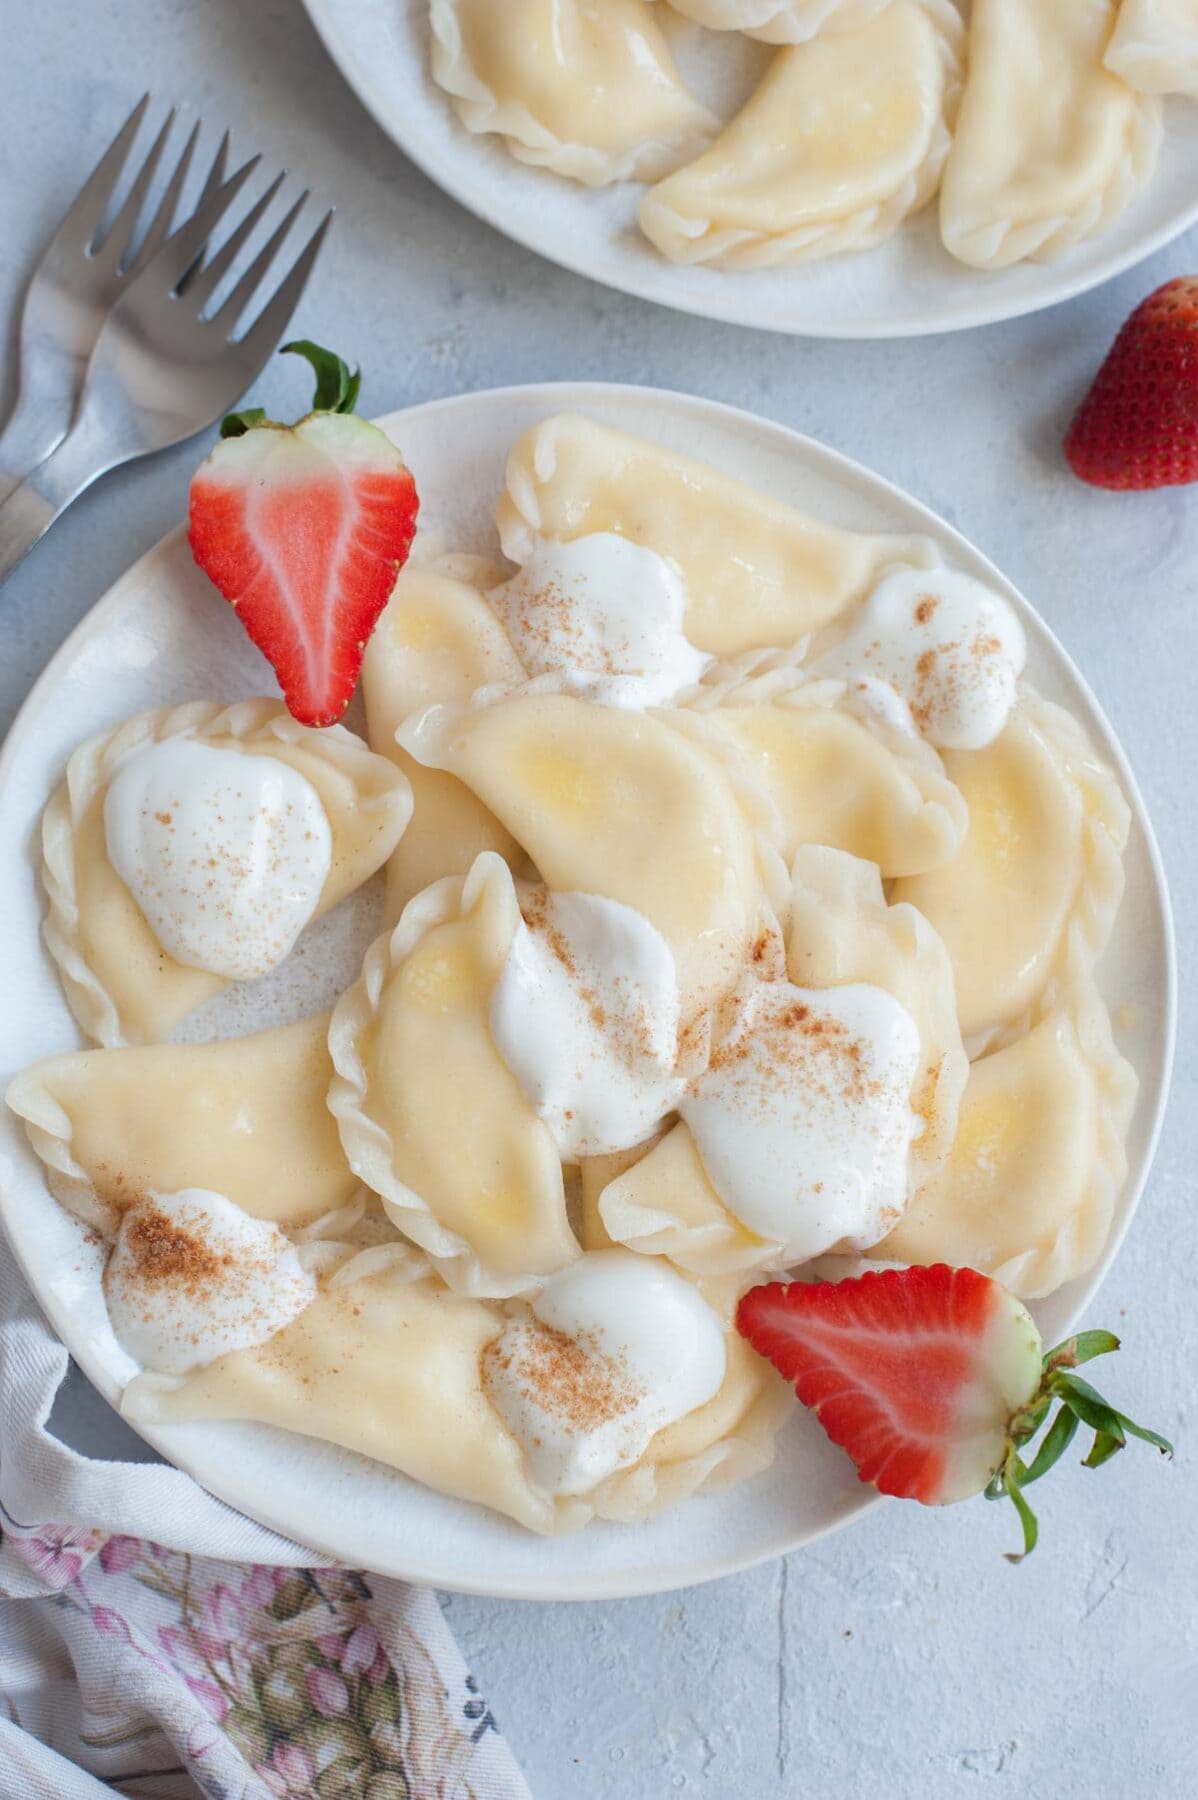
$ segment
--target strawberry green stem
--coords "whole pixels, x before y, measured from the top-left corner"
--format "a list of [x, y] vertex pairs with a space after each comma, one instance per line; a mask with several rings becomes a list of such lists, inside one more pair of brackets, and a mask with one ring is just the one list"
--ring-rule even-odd
[[[1072, 1372], [1080, 1364], [1119, 1349], [1119, 1340], [1110, 1332], [1090, 1331], [1073, 1336], [1043, 1356], [1041, 1383], [1035, 1395], [1011, 1418], [1003, 1461], [986, 1490], [987, 1499], [1008, 1498], [1016, 1509], [1023, 1532], [1023, 1551], [1007, 1554], [1010, 1561], [1019, 1562], [1037, 1546], [1038, 1520], [1026, 1497], [1025, 1488], [1045, 1475], [1061, 1458], [1082, 1424], [1095, 1433], [1083, 1467], [1098, 1468], [1125, 1447], [1128, 1436], [1139, 1438], [1171, 1457], [1174, 1449], [1167, 1439], [1141, 1426], [1111, 1406], [1091, 1385]], [[1036, 1437], [1052, 1413], [1051, 1421], [1030, 1464], [1023, 1463], [1019, 1451]]]
[[[316, 375], [316, 385], [311, 413], [352, 414], [355, 410], [361, 387], [361, 369], [351, 369], [339, 356], [310, 340], [295, 340], [281, 347], [280, 354], [296, 354], [308, 361]], [[221, 422], [220, 433], [222, 438], [238, 437], [259, 426], [279, 423], [269, 420], [264, 408], [251, 408], [228, 414]]]

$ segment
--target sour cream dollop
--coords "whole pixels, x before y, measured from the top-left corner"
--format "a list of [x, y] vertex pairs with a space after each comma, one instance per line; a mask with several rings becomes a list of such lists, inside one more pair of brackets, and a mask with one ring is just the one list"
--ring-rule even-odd
[[126, 1350], [150, 1372], [180, 1375], [230, 1352], [262, 1344], [286, 1326], [309, 1304], [316, 1292], [315, 1278], [303, 1267], [295, 1249], [275, 1224], [253, 1218], [225, 1196], [208, 1190], [188, 1189], [172, 1194], [148, 1194], [126, 1211], [105, 1271], [104, 1289], [113, 1332]]
[[812, 675], [840, 677], [856, 689], [863, 704], [880, 712], [891, 724], [905, 722], [939, 749], [978, 750], [994, 741], [1006, 724], [1017, 697], [1017, 683], [1026, 661], [1026, 640], [1022, 625], [1008, 602], [986, 585], [958, 571], [903, 569], [890, 574], [864, 603], [845, 637], [811, 665]]
[[726, 1374], [726, 1345], [719, 1320], [695, 1287], [661, 1260], [615, 1250], [589, 1253], [549, 1280], [531, 1304], [531, 1313], [513, 1319], [482, 1353], [483, 1378], [490, 1399], [521, 1445], [530, 1476], [546, 1492], [557, 1495], [585, 1495], [608, 1476], [639, 1461], [654, 1434], [712, 1399]]
[[570, 679], [572, 689], [605, 704], [637, 709], [662, 703], [699, 678], [710, 660], [685, 637], [686, 586], [677, 564], [614, 533], [597, 533], [566, 541], [537, 537], [526, 562], [516, 575], [487, 596], [529, 675], [560, 674]]
[[176, 737], [137, 750], [116, 770], [104, 802], [104, 823], [108, 857], [165, 950], [179, 962], [231, 979], [251, 979], [265, 974], [282, 962], [315, 912], [332, 862], [332, 832], [319, 794], [309, 781], [284, 761]]
[[637, 910], [602, 896], [534, 890], [523, 902], [523, 915], [492, 997], [489, 1020], [495, 1045], [567, 1162], [627, 1148], [641, 1142], [675, 1104], [682, 1085], [675, 1079], [680, 1003], [674, 955], [661, 933]]
[[861, 1249], [878, 1241], [907, 1205], [909, 1145], [923, 1126], [911, 1106], [911, 1091], [922, 1061], [919, 1031], [909, 1012], [885, 990], [861, 983], [813, 991], [782, 981], [751, 984], [738, 997], [732, 1029], [715, 1045], [707, 1070], [695, 1080], [678, 1108], [690, 1129], [709, 1178], [725, 1205], [750, 1230], [785, 1249], [787, 1262], [805, 1261], [842, 1242]]

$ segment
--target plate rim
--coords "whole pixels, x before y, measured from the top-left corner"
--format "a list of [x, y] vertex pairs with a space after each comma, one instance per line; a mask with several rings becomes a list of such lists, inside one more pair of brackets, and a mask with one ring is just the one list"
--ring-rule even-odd
[[[585, 410], [590, 397], [700, 413], [727, 428], [763, 433], [781, 450], [801, 456], [822, 475], [856, 484], [919, 515], [923, 527], [983, 565], [1000, 590], [1015, 595], [1047, 633], [1063, 669], [1078, 684], [1104, 734], [1103, 750], [1113, 760], [1143, 842], [1163, 932], [1164, 992], [1161, 996], [1161, 1072], [1136, 1181], [1121, 1193], [1122, 1221], [1107, 1241], [1100, 1261], [1087, 1274], [1083, 1309], [1109, 1273], [1136, 1215], [1154, 1166], [1172, 1086], [1177, 1030], [1178, 968], [1175, 926], [1167, 875], [1147, 806], [1121, 741], [1073, 657], [1020, 589], [962, 532], [913, 495], [846, 454], [763, 414], [694, 394], [626, 382], [558, 381], [488, 388], [427, 401], [379, 416], [379, 428], [398, 432], [410, 418], [513, 402], [543, 404], [546, 411]], [[372, 1572], [453, 1592], [532, 1602], [589, 1602], [676, 1591], [745, 1571], [820, 1541], [883, 1505], [884, 1497], [863, 1487], [853, 1504], [815, 1528], [733, 1555], [722, 1554], [622, 1577], [618, 1571], [563, 1580], [555, 1575], [532, 1591], [523, 1580], [448, 1573], [439, 1568], [374, 1564]], [[34, 729], [66, 665], [95, 638], [103, 637], [127, 579], [182, 539], [187, 527], [180, 522], [138, 557], [110, 584], [56, 650], [28, 692], [0, 748], [0, 796], [4, 793], [10, 768]], [[73, 1345], [62, 1323], [70, 1313], [61, 1296], [44, 1292], [32, 1274], [8, 1215], [8, 1190], [0, 1185], [0, 1226], [38, 1306], [91, 1385], [119, 1415], [119, 1389], [85, 1340]], [[161, 1443], [155, 1429], [124, 1420], [155, 1452], [232, 1510], [339, 1563], [345, 1553], [272, 1518], [269, 1505], [251, 1509], [227, 1497], [223, 1482]], [[350, 1566], [372, 1567], [368, 1557]]]
[[1198, 192], [1180, 217], [1159, 227], [1097, 268], [1068, 275], [1062, 263], [1055, 266], [1061, 273], [1043, 296], [1025, 296], [1011, 302], [981, 300], [958, 316], [911, 319], [889, 327], [883, 322], [774, 323], [758, 318], [746, 319], [733, 302], [722, 306], [717, 289], [687, 299], [655, 293], [648, 282], [640, 283], [599, 271], [583, 257], [571, 253], [569, 238], [561, 250], [549, 250], [532, 226], [524, 227], [518, 212], [499, 221], [489, 209], [490, 199], [464, 176], [445, 170], [425, 148], [419, 134], [405, 130], [388, 103], [385, 90], [357, 60], [342, 37], [336, 9], [340, 0], [301, 0], [308, 17], [332, 63], [380, 130], [432, 183], [480, 221], [543, 260], [608, 289], [683, 315], [800, 339], [852, 342], [895, 341], [974, 330], [1044, 312], [1108, 284], [1176, 241], [1198, 222]]

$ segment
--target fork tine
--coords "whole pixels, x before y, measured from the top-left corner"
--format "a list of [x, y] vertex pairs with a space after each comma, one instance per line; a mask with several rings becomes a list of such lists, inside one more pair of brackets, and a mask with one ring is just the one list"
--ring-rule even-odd
[[273, 296], [238, 343], [240, 349], [254, 359], [257, 369], [262, 367], [284, 333], [304, 291], [334, 216], [334, 210], [330, 208]]
[[194, 269], [180, 286], [180, 294], [186, 294], [199, 312], [203, 309], [278, 192], [286, 176], [286, 171], [280, 173], [220, 248], [203, 267]]
[[165, 240], [171, 228], [201, 129], [201, 124], [198, 120], [194, 125], [136, 255], [126, 267], [126, 277], [131, 278], [140, 273]]
[[172, 106], [163, 125], [145, 157], [124, 201], [101, 241], [93, 241], [92, 255], [101, 255], [114, 266], [122, 262], [131, 245], [141, 212], [177, 114]]
[[89, 251], [102, 223], [104, 214], [115, 190], [151, 98], [148, 91], [138, 103], [82, 187], [61, 225], [55, 241], [70, 245], [82, 252]]
[[241, 277], [211, 321], [222, 332], [230, 334], [263, 279], [309, 196], [309, 190], [305, 189], [291, 207], [249, 267]]
[[210, 200], [224, 182], [227, 176], [231, 138], [228, 129], [223, 135], [197, 204], [197, 210]]
[[176, 230], [163, 246], [156, 261], [161, 263], [167, 286], [173, 292], [202, 253], [208, 238], [261, 160], [256, 154], [203, 200], [188, 220]]

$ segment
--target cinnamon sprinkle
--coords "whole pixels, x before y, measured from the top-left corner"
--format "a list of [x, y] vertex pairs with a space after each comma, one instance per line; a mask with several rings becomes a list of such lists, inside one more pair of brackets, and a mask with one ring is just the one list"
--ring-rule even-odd
[[593, 1334], [581, 1333], [576, 1338], [544, 1323], [530, 1320], [520, 1331], [509, 1330], [485, 1346], [480, 1357], [484, 1382], [494, 1379], [500, 1370], [514, 1380], [522, 1396], [570, 1432], [589, 1433], [634, 1411], [645, 1397], [645, 1389], [631, 1377], [624, 1359], [603, 1352]]

